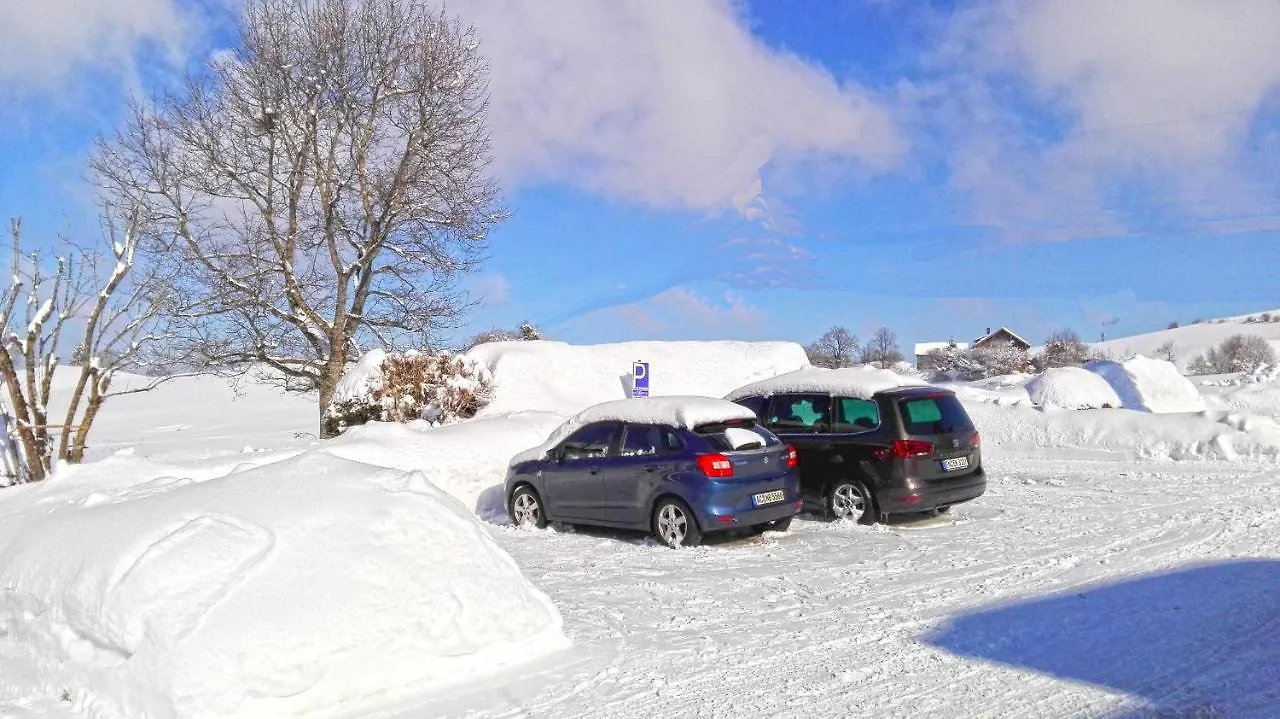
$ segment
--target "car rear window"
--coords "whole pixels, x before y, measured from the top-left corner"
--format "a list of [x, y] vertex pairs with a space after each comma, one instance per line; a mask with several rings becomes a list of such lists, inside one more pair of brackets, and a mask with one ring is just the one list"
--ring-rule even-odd
[[721, 452], [744, 451], [779, 445], [781, 441], [769, 431], [750, 422], [729, 424], [710, 424], [697, 427], [694, 431], [706, 440], [714, 450]]
[[936, 435], [973, 430], [973, 425], [959, 400], [953, 395], [938, 395], [904, 400], [899, 402], [906, 431], [911, 435]]

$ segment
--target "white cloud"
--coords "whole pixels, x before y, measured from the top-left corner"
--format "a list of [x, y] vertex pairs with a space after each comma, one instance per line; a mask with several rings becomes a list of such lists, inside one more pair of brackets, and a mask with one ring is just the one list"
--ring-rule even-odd
[[6, 0], [0, 3], [0, 27], [4, 30], [0, 44], [0, 83], [8, 87], [35, 90], [60, 86], [69, 75], [88, 68], [132, 75], [139, 50], [147, 44], [160, 50], [162, 56], [177, 62], [183, 52], [191, 26], [176, 0]]
[[554, 179], [651, 206], [721, 210], [736, 207], [753, 219], [764, 220], [767, 207], [755, 201], [761, 194], [760, 173], [770, 162], [806, 159], [858, 160], [879, 167], [903, 147], [889, 112], [866, 90], [839, 82], [818, 65], [770, 48], [752, 36], [731, 0], [558, 0], [549, 3], [520, 0], [470, 0], [449, 6], [476, 25], [492, 65], [492, 124], [500, 171], [508, 181]]
[[936, 85], [913, 88], [915, 98], [932, 114], [923, 127], [951, 138], [952, 186], [974, 197], [977, 222], [1005, 227], [1015, 234], [1064, 237], [1131, 232], [1141, 222], [1126, 216], [1119, 198], [1137, 193], [1166, 213], [1211, 229], [1214, 218], [1276, 210], [1273, 188], [1262, 181], [1249, 148], [1254, 124], [1280, 91], [1280, 64], [1276, 63], [1275, 38], [1280, 36], [1280, 4], [1270, 0], [998, 0], [974, 5], [952, 17], [934, 67], [943, 79]]
[[701, 336], [715, 332], [735, 334], [760, 327], [766, 316], [760, 309], [750, 304], [738, 293], [726, 291], [720, 300], [709, 300], [698, 293], [683, 287], [675, 287], [642, 301], [609, 309], [602, 312], [630, 323], [644, 334], [670, 339], [685, 336]]

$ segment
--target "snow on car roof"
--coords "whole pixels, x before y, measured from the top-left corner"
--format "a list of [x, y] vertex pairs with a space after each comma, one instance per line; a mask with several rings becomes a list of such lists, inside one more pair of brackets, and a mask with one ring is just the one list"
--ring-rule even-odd
[[752, 396], [768, 396], [784, 393], [816, 393], [865, 399], [869, 399], [879, 392], [909, 386], [924, 386], [928, 384], [921, 380], [896, 374], [892, 371], [863, 366], [837, 369], [828, 369], [809, 366], [796, 371], [746, 385], [735, 390], [727, 395], [726, 399], [732, 401]]
[[691, 429], [701, 425], [738, 420], [752, 420], [756, 417], [752, 410], [725, 400], [694, 396], [666, 396], [609, 401], [592, 406], [571, 418], [554, 430], [547, 440], [539, 446], [518, 454], [510, 460], [512, 465], [542, 458], [551, 449], [579, 428], [593, 423], [611, 421], [638, 424], [656, 424]]

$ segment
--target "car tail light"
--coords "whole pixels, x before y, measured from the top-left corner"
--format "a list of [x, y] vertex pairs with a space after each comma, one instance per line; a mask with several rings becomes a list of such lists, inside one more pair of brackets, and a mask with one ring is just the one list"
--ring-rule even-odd
[[890, 451], [890, 456], [894, 458], [903, 459], [933, 455], [934, 449], [934, 445], [928, 442], [917, 440], [897, 440], [893, 442]]
[[975, 432], [972, 438], [971, 442], [971, 446], [975, 449], [981, 447], [981, 437], [979, 432]]
[[707, 477], [716, 478], [733, 477], [733, 466], [728, 457], [722, 454], [705, 454], [697, 456], [697, 462], [700, 469]]
[[796, 448], [791, 445], [786, 446], [785, 466], [789, 469], [796, 468], [798, 465], [798, 454]]

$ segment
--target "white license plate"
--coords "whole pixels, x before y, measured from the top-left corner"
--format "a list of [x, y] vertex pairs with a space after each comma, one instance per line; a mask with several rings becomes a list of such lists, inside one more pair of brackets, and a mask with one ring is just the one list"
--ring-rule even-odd
[[780, 489], [775, 491], [761, 493], [753, 495], [753, 504], [758, 507], [764, 505], [783, 501], [785, 498], [785, 493]]
[[969, 467], [969, 457], [955, 457], [957, 458], [946, 459], [941, 461], [941, 466], [943, 471], [953, 471], [961, 469], [965, 469]]

